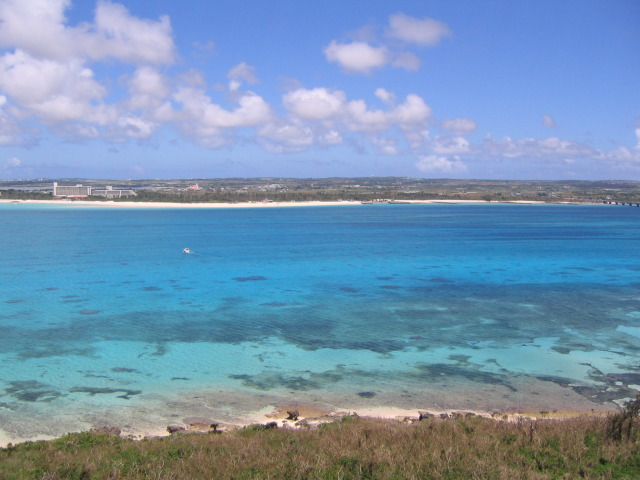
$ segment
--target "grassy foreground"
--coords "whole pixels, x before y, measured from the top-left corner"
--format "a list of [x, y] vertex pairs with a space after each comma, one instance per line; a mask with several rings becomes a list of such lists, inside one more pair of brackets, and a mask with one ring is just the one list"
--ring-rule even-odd
[[52, 441], [29, 442], [0, 449], [0, 479], [185, 479], [535, 479], [640, 479], [640, 436], [636, 428], [637, 416], [629, 415], [628, 410], [608, 417], [585, 416], [563, 420], [542, 419], [507, 422], [478, 417], [448, 419], [432, 418], [413, 423], [347, 416], [333, 422], [309, 429], [269, 428], [261, 424], [222, 434], [175, 434], [168, 437], [137, 441], [103, 433], [75, 433]]

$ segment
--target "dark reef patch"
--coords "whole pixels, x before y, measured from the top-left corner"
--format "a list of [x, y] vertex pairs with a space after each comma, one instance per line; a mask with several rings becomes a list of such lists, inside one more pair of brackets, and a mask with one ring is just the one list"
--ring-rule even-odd
[[132, 396], [138, 395], [143, 392], [140, 390], [120, 389], [116, 388], [92, 387], [85, 386], [83, 387], [74, 387], [70, 389], [70, 392], [77, 393], [86, 393], [92, 396], [99, 394], [111, 394], [118, 393], [122, 392], [124, 394], [118, 396], [118, 398], [128, 399]]
[[245, 386], [251, 387], [261, 390], [270, 390], [276, 388], [284, 388], [296, 391], [306, 391], [320, 388], [320, 383], [302, 376], [294, 375], [286, 375], [275, 373], [264, 372], [257, 375], [237, 374], [239, 375], [230, 375], [229, 378], [236, 380], [241, 380]]
[[434, 382], [441, 381], [449, 377], [456, 377], [477, 383], [502, 386], [513, 392], [518, 390], [510, 384], [506, 376], [493, 373], [480, 371], [471, 364], [457, 364], [459, 365], [437, 363], [439, 364], [417, 364], [415, 368], [419, 371], [418, 376], [422, 376], [430, 382]]
[[452, 283], [454, 282], [450, 279], [441, 276], [437, 276], [435, 277], [431, 277], [429, 280], [429, 282], [434, 283], [447, 284]]
[[10, 300], [6, 300], [5, 303], [10, 304], [16, 304], [25, 302], [25, 300], [23, 299], [8, 299]]
[[140, 373], [140, 371], [134, 368], [122, 367], [115, 367], [111, 369], [112, 372], [121, 373]]
[[357, 293], [359, 290], [355, 288], [351, 287], [340, 287], [339, 290], [348, 293]]
[[16, 356], [21, 360], [25, 360], [37, 358], [65, 357], [70, 356], [83, 356], [88, 357], [92, 356], [95, 352], [94, 348], [90, 346], [74, 347], [66, 347], [58, 342], [53, 342], [50, 340], [40, 344], [36, 347], [22, 349]]
[[558, 353], [563, 354], [567, 354], [571, 353], [572, 350], [569, 348], [561, 346], [554, 346], [550, 349]]
[[81, 310], [79, 313], [83, 315], [92, 315], [100, 313], [100, 311], [99, 310], [87, 309], [83, 309], [85, 310]]
[[246, 277], [236, 277], [232, 279], [238, 282], [260, 281], [268, 280], [267, 279], [267, 278], [262, 276], [250, 276]]
[[368, 391], [364, 391], [362, 392], [358, 392], [357, 395], [363, 398], [372, 398], [376, 396], [375, 392]]
[[162, 288], [155, 286], [146, 286], [148, 287], [143, 287], [142, 290], [148, 292], [152, 292], [161, 291], [162, 289]]
[[49, 402], [65, 395], [60, 392], [53, 389], [47, 385], [34, 380], [28, 380], [26, 381], [12, 381], [8, 382], [11, 386], [4, 391], [5, 395], [10, 396], [20, 401], [29, 402]]

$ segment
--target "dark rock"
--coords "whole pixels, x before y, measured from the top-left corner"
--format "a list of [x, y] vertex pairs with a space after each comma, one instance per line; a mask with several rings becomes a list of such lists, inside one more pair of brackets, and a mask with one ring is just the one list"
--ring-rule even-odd
[[418, 420], [421, 421], [425, 419], [430, 419], [434, 418], [434, 415], [430, 413], [426, 412], [418, 412], [419, 414]]
[[291, 411], [287, 411], [288, 417], [287, 415], [286, 420], [288, 420], [297, 421], [299, 416], [299, 411], [297, 410], [293, 410]]
[[184, 426], [176, 425], [170, 425], [167, 427], [167, 431], [171, 434], [181, 431], [185, 431], [185, 427]]

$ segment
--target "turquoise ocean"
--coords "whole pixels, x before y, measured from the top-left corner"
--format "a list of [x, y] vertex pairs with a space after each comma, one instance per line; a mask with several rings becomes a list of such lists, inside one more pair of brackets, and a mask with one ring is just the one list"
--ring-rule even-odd
[[231, 423], [244, 422], [274, 407], [311, 406], [327, 410], [353, 410], [382, 407], [428, 410], [536, 411], [610, 409], [640, 392], [640, 208], [605, 205], [444, 204], [375, 205], [263, 208], [133, 208], [5, 203], [0, 208], [0, 440], [15, 441], [50, 437], [103, 425], [117, 425], [125, 432], [151, 432], [194, 418]]

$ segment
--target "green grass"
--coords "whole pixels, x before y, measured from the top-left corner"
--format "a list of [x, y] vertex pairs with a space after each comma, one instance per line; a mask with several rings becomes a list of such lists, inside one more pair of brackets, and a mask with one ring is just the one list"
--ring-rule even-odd
[[351, 416], [317, 428], [297, 430], [256, 426], [222, 434], [178, 434], [168, 437], [136, 441], [120, 437], [82, 432], [46, 442], [28, 442], [0, 450], [0, 480], [39, 479], [164, 479], [168, 480], [197, 479], [469, 479], [501, 480], [505, 479], [640, 479], [640, 436], [634, 427], [625, 438], [612, 438], [608, 431], [613, 418], [581, 417], [563, 420], [525, 420], [517, 422], [498, 421], [479, 417], [447, 420], [433, 419], [410, 424], [397, 421], [362, 418]]

